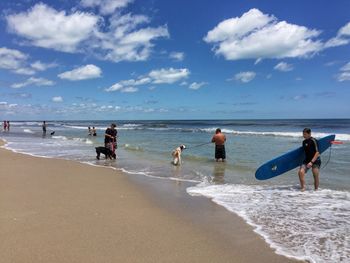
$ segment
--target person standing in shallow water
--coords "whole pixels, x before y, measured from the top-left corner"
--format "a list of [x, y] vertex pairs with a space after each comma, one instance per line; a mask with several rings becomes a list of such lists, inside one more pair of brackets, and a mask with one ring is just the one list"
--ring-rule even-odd
[[314, 180], [314, 189], [317, 190], [319, 186], [319, 170], [321, 165], [320, 154], [318, 148], [318, 143], [316, 139], [311, 136], [311, 129], [307, 128], [303, 129], [303, 134], [304, 140], [302, 144], [305, 154], [305, 158], [299, 170], [298, 174], [300, 182], [301, 190], [302, 191], [306, 190], [305, 189], [305, 175], [311, 167]]
[[43, 135], [44, 137], [46, 134], [47, 126], [46, 121], [43, 121], [42, 127]]
[[223, 162], [224, 162], [226, 158], [225, 145], [226, 140], [226, 136], [222, 133], [220, 128], [217, 128], [215, 134], [212, 138], [211, 142], [214, 143], [215, 143], [215, 158], [217, 162], [221, 160]]
[[115, 155], [115, 150], [117, 146], [116, 143], [117, 132], [116, 128], [116, 124], [112, 123], [111, 126], [112, 127], [107, 128], [105, 132], [105, 138], [104, 143], [105, 141], [105, 147], [111, 150], [114, 155]]

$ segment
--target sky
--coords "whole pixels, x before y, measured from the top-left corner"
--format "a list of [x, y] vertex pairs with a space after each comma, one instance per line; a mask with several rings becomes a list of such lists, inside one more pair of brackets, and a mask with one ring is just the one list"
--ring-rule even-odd
[[126, 120], [183, 119], [254, 119], [317, 118], [350, 118], [350, 0], [326, 1], [280, 0], [222, 0], [218, 1], [202, 0], [60, 0], [39, 1], [26, 0], [1, 0], [0, 8], [0, 119], [18, 120]]

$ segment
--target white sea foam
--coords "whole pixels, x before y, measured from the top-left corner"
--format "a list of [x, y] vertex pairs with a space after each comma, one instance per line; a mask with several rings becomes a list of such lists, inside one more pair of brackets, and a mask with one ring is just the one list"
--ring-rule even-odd
[[[270, 136], [283, 137], [302, 138], [302, 133], [300, 132], [287, 132], [267, 131], [262, 132], [258, 131], [240, 131], [229, 129], [222, 129], [222, 133], [241, 135], [262, 136]], [[350, 134], [344, 134], [338, 133], [340, 134], [336, 134], [336, 140], [346, 141], [350, 141]], [[312, 135], [316, 138], [321, 138], [331, 134], [329, 133], [313, 132]], [[215, 132], [216, 128], [202, 128], [204, 129], [200, 129], [200, 131], [204, 132], [211, 133]]]
[[34, 134], [35, 132], [30, 129], [24, 129], [23, 132], [25, 133]]
[[211, 198], [214, 202], [239, 215], [248, 223], [255, 227], [255, 231], [263, 237], [277, 253], [291, 257], [312, 262], [350, 262], [350, 193], [343, 191], [325, 190], [300, 192], [299, 190], [289, 186], [283, 187], [239, 185], [212, 185], [203, 184], [186, 189], [190, 195], [202, 195]]

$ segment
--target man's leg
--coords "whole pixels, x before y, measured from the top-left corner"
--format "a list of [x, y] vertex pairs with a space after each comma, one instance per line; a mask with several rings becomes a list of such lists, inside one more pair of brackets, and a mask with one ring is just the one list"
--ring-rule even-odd
[[314, 186], [315, 190], [318, 190], [319, 184], [319, 169], [318, 167], [314, 167], [313, 169], [312, 167], [312, 171], [314, 179]]
[[302, 166], [299, 170], [298, 174], [299, 176], [301, 191], [304, 191], [305, 189], [305, 171], [303, 167]]

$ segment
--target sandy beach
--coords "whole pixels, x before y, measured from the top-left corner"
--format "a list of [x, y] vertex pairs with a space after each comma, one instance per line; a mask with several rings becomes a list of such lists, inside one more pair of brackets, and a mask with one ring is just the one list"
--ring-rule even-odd
[[[277, 255], [244, 221], [204, 198], [186, 196], [185, 191], [182, 196], [177, 192], [165, 194], [161, 192], [151, 193], [151, 181], [135, 183], [126, 175], [104, 167], [96, 167], [71, 161], [33, 157], [9, 151], [1, 147], [0, 152], [0, 212], [0, 248], [1, 262], [36, 262], [209, 262], [296, 262], [293, 260]], [[167, 192], [166, 187], [162, 191]]]

